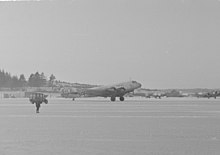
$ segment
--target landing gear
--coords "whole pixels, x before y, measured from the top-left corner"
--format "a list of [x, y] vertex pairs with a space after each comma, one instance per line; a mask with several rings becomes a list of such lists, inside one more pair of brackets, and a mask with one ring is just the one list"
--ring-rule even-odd
[[124, 97], [122, 97], [124, 96], [120, 97], [120, 101], [124, 101]]
[[111, 101], [115, 101], [117, 99], [115, 97], [111, 97]]
[[[111, 101], [113, 101], [113, 103], [116, 99], [116, 97], [111, 97]], [[124, 97], [122, 96], [118, 99], [120, 99], [120, 101], [124, 101]]]

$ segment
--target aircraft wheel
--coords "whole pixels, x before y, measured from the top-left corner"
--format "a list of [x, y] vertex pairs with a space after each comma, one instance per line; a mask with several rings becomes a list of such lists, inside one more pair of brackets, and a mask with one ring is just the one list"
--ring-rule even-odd
[[124, 97], [120, 97], [120, 101], [124, 101]]
[[115, 97], [111, 97], [111, 101], [115, 101], [117, 99]]
[[73, 98], [72, 101], [75, 101], [75, 98]]

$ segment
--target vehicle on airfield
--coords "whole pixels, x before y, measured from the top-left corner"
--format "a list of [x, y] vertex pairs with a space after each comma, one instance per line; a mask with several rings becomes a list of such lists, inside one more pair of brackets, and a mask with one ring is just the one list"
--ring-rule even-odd
[[78, 90], [77, 89], [69, 88], [63, 88], [61, 91], [61, 97], [66, 98], [72, 98], [74, 101], [75, 98], [79, 98], [80, 96], [80, 94]]
[[[124, 95], [128, 93], [132, 92], [136, 89], [141, 87], [141, 84], [135, 81], [127, 81], [129, 82], [124, 82], [116, 84], [105, 86], [100, 86], [91, 88], [81, 89], [83, 90], [78, 90], [78, 95], [76, 95], [75, 92], [73, 96], [75, 95], [81, 97], [106, 97], [104, 98], [110, 97], [111, 101], [115, 101], [117, 96], [118, 98], [119, 96], [120, 101], [124, 101]], [[74, 99], [78, 97], [73, 97], [73, 100], [76, 100]], [[69, 96], [71, 96], [70, 93]]]

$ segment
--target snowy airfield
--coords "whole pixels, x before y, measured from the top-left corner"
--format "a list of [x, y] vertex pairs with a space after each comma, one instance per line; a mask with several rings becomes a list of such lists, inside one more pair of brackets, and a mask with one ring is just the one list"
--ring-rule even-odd
[[79, 99], [75, 101], [71, 101], [71, 99], [59, 99], [49, 98], [49, 104], [43, 104], [38, 115], [35, 112], [35, 106], [26, 99], [0, 99], [0, 155], [84, 155], [177, 155], [220, 155], [220, 99], [175, 98], [154, 99], [134, 98], [126, 98], [124, 102], [117, 101], [112, 103], [107, 99], [102, 98], [84, 99]]

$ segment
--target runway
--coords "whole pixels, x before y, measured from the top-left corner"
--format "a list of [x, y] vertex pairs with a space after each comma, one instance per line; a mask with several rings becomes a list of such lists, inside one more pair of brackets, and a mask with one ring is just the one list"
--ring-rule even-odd
[[68, 99], [49, 99], [49, 104], [43, 104], [38, 115], [35, 112], [35, 106], [29, 103], [28, 99], [0, 99], [0, 154], [3, 155], [51, 155], [70, 155], [74, 154], [79, 155], [95, 155], [99, 154], [110, 155], [189, 155], [220, 155], [220, 99], [175, 98], [158, 100], [154, 99], [126, 98], [125, 102], [116, 101], [111, 103], [108, 99], [101, 99], [97, 98], [91, 99], [79, 99], [75, 101]]

